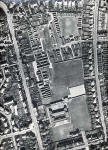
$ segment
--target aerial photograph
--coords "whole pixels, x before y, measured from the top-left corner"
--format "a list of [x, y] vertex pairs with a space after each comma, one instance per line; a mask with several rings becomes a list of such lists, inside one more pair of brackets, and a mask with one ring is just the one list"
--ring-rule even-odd
[[108, 0], [0, 0], [0, 150], [108, 150]]

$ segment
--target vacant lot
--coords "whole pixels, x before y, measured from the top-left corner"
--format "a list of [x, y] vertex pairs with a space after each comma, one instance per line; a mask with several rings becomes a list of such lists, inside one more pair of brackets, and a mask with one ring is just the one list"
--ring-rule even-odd
[[60, 22], [62, 34], [62, 36], [66, 37], [73, 34], [75, 36], [79, 35], [78, 34], [78, 29], [77, 24], [78, 20], [77, 17], [73, 16], [62, 16], [64, 17], [60, 17]]
[[73, 60], [65, 62], [63, 62], [58, 64], [54, 64], [52, 73], [51, 74], [51, 84], [53, 95], [53, 99], [54, 101], [63, 98], [63, 97], [68, 95], [69, 91], [68, 92], [68, 87], [73, 87], [78, 86], [83, 84], [83, 75], [82, 60], [80, 59], [76, 59], [78, 60]]
[[91, 126], [91, 123], [89, 115], [87, 106], [86, 101], [86, 96], [84, 95], [82, 96], [80, 96], [73, 98], [72, 99], [68, 104], [69, 106], [69, 110], [71, 118], [72, 124], [73, 124], [73, 128], [75, 129], [80, 128], [78, 129], [90, 130]]

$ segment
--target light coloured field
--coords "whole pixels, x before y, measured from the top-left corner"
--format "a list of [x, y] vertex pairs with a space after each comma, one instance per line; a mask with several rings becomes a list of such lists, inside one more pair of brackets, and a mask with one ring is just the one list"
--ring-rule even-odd
[[70, 133], [73, 129], [73, 128], [71, 123], [66, 123], [68, 124], [64, 124], [51, 129], [53, 133], [53, 136], [52, 137], [53, 141], [59, 141], [70, 137]]
[[69, 104], [69, 110], [71, 118], [72, 124], [73, 124], [73, 128], [75, 129], [79, 128], [78, 129], [90, 130], [91, 128], [91, 124], [90, 117], [89, 115], [87, 106], [86, 101], [86, 96], [84, 95], [80, 96], [78, 96], [74, 98], [71, 98], [73, 99], [69, 102], [68, 106]]
[[67, 37], [68, 37], [68, 36], [73, 34], [75, 36], [79, 35], [78, 34], [78, 29], [77, 24], [78, 20], [77, 17], [73, 16], [65, 16], [67, 17], [64, 16], [59, 18], [60, 20], [61, 29], [62, 33], [62, 36]]

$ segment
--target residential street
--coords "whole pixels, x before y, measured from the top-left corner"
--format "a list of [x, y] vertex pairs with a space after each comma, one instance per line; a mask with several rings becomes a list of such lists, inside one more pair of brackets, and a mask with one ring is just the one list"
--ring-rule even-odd
[[108, 150], [108, 49], [108, 30], [108, 0], [47, 0], [43, 1], [35, 0], [0, 0], [0, 150]]
[[102, 101], [100, 87], [99, 75], [98, 68], [98, 59], [97, 50], [98, 52], [97, 45], [97, 38], [98, 34], [97, 36], [98, 22], [98, 12], [99, 4], [99, 0], [96, 0], [95, 2], [94, 17], [94, 21], [93, 36], [93, 41], [94, 55], [95, 69], [96, 84], [97, 90], [97, 95], [99, 103], [99, 106], [101, 118], [102, 124], [104, 131], [105, 136], [105, 140], [107, 140], [106, 129], [106, 127], [104, 117], [102, 105]]
[[11, 14], [7, 12], [9, 11], [8, 10], [5, 4], [1, 2], [0, 3], [0, 4], [4, 11], [6, 12], [8, 24], [9, 24], [10, 33], [11, 33], [14, 46], [16, 54], [19, 67], [20, 72], [22, 79], [23, 84], [26, 94], [28, 105], [31, 116], [34, 126], [34, 132], [37, 138], [38, 143], [41, 150], [43, 150], [42, 142], [39, 130], [39, 128], [37, 120], [36, 115], [33, 110], [33, 107], [30, 94], [29, 90], [27, 86], [25, 77], [23, 69], [22, 64], [19, 53], [19, 50], [15, 36], [14, 28], [13, 25], [12, 21], [13, 19]]

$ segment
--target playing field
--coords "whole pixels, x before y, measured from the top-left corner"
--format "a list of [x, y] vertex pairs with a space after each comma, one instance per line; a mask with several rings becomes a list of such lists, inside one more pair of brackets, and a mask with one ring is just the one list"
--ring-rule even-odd
[[62, 35], [63, 36], [65, 37], [73, 34], [75, 36], [79, 35], [78, 34], [78, 29], [77, 24], [78, 20], [77, 17], [73, 16], [62, 16], [64, 17], [60, 17], [60, 23], [61, 27]]
[[53, 94], [53, 100], [55, 101], [60, 99], [66, 96], [68, 96], [69, 93], [68, 88], [69, 87], [73, 87], [81, 85], [84, 83], [83, 76], [82, 60], [80, 59], [75, 59], [77, 60], [66, 61], [68, 62], [63, 62], [58, 64], [54, 64], [53, 69], [53, 71], [51, 75], [51, 86]]
[[84, 95], [80, 96], [77, 97], [73, 98], [72, 99], [68, 104], [69, 108], [69, 110], [70, 114], [72, 123], [73, 125], [73, 129], [77, 129], [77, 128], [86, 130], [90, 130], [91, 128], [91, 124], [90, 117], [89, 115], [87, 106], [86, 101], [86, 96]]
[[73, 129], [72, 124], [70, 123], [66, 123], [68, 124], [64, 124], [53, 128], [51, 128], [52, 133], [52, 137], [53, 141], [58, 141], [69, 138], [70, 137], [70, 133]]

